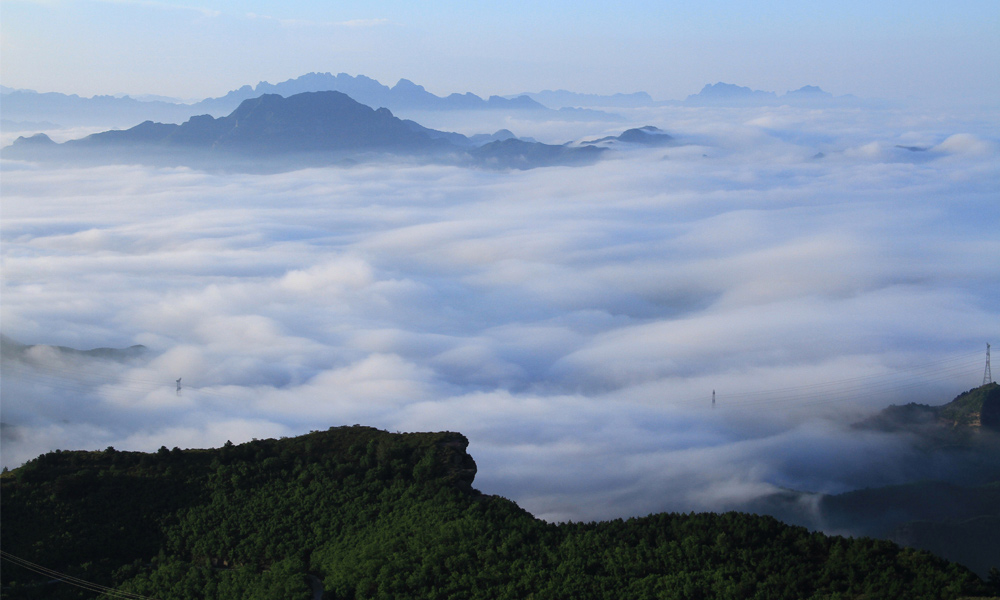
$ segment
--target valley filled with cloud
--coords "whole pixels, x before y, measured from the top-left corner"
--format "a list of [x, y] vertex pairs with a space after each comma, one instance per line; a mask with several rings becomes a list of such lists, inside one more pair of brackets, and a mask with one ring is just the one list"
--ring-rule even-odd
[[[892, 403], [943, 403], [982, 381], [985, 343], [1000, 339], [1000, 148], [996, 113], [945, 113], [914, 109], [651, 106], [617, 110], [633, 125], [655, 125], [679, 140], [674, 148], [621, 148], [592, 166], [493, 171], [442, 165], [357, 165], [257, 175], [135, 165], [62, 167], [3, 160], [2, 268], [3, 394], [3, 465], [12, 468], [52, 448], [154, 450], [160, 446], [207, 447], [358, 423], [396, 431], [459, 431], [469, 437], [478, 468], [477, 489], [511, 498], [539, 517], [554, 520], [626, 517], [655, 511], [725, 510], [783, 488], [829, 493], [948, 475], [949, 465], [916, 461], [907, 438], [851, 429], [849, 424]], [[550, 144], [621, 133], [618, 123], [507, 121], [468, 123], [466, 135], [504, 127]], [[138, 344], [147, 352], [115, 361], [51, 348], [124, 348]]]

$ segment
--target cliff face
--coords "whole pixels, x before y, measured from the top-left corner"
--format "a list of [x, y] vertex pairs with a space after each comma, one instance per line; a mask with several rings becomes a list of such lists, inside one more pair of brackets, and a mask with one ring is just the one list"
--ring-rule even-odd
[[472, 491], [472, 484], [477, 473], [477, 466], [473, 458], [467, 451], [469, 441], [464, 435], [457, 433], [442, 434], [442, 439], [436, 443], [439, 450], [439, 461], [443, 465], [447, 478], [453, 481], [460, 490]]

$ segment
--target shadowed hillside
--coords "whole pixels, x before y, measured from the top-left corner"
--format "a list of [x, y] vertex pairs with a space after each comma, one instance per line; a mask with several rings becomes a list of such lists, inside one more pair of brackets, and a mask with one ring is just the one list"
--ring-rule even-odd
[[774, 515], [784, 521], [830, 532], [878, 537], [927, 551], [960, 563], [986, 578], [992, 568], [1000, 568], [1000, 429], [996, 415], [1000, 408], [1000, 385], [990, 383], [960, 394], [949, 403], [937, 406], [912, 403], [892, 406], [853, 426], [859, 434], [874, 431], [904, 439], [913, 452], [911, 464], [937, 465], [937, 477], [948, 476], [947, 480], [923, 476], [909, 483], [859, 489], [835, 495], [819, 494], [789, 490], [754, 500], [746, 508], [755, 512]]
[[114, 451], [48, 453], [2, 476], [5, 598], [92, 598], [92, 593], [23, 568], [24, 561], [125, 592], [166, 600], [193, 598], [310, 598], [321, 586], [324, 598], [827, 598], [950, 598], [987, 593], [989, 588], [970, 571], [927, 554], [880, 541], [831, 537], [750, 514], [660, 514], [638, 519], [556, 525], [537, 520], [506, 499], [482, 495], [471, 487], [477, 469], [462, 435], [455, 433], [395, 434], [354, 425], [282, 440], [259, 440], [212, 450], [161, 449], [153, 454]]

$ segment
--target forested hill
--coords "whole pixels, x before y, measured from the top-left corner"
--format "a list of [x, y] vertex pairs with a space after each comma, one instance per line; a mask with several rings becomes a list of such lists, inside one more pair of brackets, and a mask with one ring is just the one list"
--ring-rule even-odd
[[782, 524], [773, 518], [742, 514], [661, 514], [624, 521], [555, 525], [538, 520], [507, 499], [481, 494], [471, 487], [476, 470], [464, 437], [455, 433], [394, 434], [354, 425], [282, 440], [259, 440], [212, 450], [160, 449], [157, 453], [55, 451], [2, 475], [2, 582], [4, 598], [95, 598], [95, 592], [29, 570], [21, 560], [114, 590], [103, 598], [135, 594], [156, 599], [271, 599], [412, 598], [678, 598], [952, 598], [989, 595], [989, 586], [961, 566], [884, 541], [831, 537]]

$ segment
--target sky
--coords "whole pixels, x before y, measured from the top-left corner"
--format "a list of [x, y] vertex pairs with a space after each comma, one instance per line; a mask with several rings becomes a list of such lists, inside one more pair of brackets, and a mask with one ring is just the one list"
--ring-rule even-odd
[[657, 100], [682, 99], [710, 83], [721, 81], [779, 93], [813, 84], [837, 95], [853, 94], [868, 98], [915, 98], [947, 104], [994, 102], [1000, 93], [1000, 6], [994, 0], [917, 1], [771, 1], [763, 3], [716, 0], [701, 2], [522, 2], [495, 3], [441, 2], [213, 2], [153, 0], [1, 0], [0, 11], [0, 81], [8, 87], [81, 94], [156, 94], [188, 99], [220, 96], [245, 84], [285, 81], [308, 72], [363, 74], [390, 85], [405, 77], [440, 95], [469, 91], [484, 96], [563, 88], [586, 93], [648, 92]]

